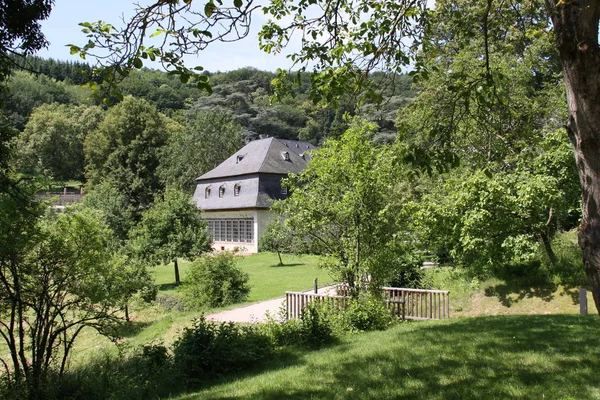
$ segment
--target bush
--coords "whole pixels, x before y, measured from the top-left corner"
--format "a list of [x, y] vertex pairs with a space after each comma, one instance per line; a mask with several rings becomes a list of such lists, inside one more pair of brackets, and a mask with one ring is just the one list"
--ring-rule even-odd
[[387, 283], [388, 286], [403, 288], [426, 288], [427, 285], [424, 272], [422, 268], [423, 261], [421, 256], [412, 251], [403, 253], [401, 257], [397, 258], [390, 266], [390, 277]]
[[244, 326], [229, 322], [218, 323], [207, 321], [202, 317], [193, 321], [192, 327], [185, 328], [173, 347], [174, 361], [175, 368], [191, 379], [203, 380], [228, 373], [251, 368], [272, 355], [275, 350], [274, 342], [256, 326]]
[[326, 304], [322, 304], [315, 301], [308, 304], [303, 311], [300, 321], [300, 330], [302, 343], [311, 346], [317, 347], [334, 342], [335, 338], [334, 331], [334, 324], [332, 314], [332, 309]]
[[386, 329], [393, 323], [394, 318], [381, 299], [373, 295], [363, 293], [356, 298], [352, 299], [346, 308], [341, 310], [336, 316], [336, 321], [342, 331], [357, 332]]
[[250, 289], [248, 285], [249, 275], [235, 265], [235, 259], [232, 253], [222, 253], [217, 255], [207, 255], [199, 258], [191, 264], [184, 286], [182, 288], [187, 306], [191, 308], [212, 307], [219, 307], [231, 304], [243, 302], [247, 299]]

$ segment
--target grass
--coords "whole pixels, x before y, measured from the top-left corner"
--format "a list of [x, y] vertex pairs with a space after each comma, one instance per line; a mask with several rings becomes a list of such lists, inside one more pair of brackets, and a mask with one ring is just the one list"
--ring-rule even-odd
[[[318, 257], [309, 255], [299, 256], [283, 255], [285, 266], [278, 266], [278, 256], [273, 253], [260, 253], [249, 256], [240, 256], [238, 260], [239, 266], [249, 274], [249, 283], [251, 287], [249, 298], [243, 303], [231, 305], [223, 308], [205, 310], [206, 314], [237, 307], [268, 299], [284, 296], [286, 291], [302, 291], [313, 287], [314, 278], [318, 278], [319, 287], [333, 282], [326, 271], [317, 267]], [[162, 342], [168, 345], [172, 344], [183, 328], [190, 325], [192, 318], [200, 316], [203, 312], [167, 310], [157, 305], [148, 305], [142, 302], [131, 304], [130, 311], [133, 321], [128, 332], [124, 332], [124, 343], [133, 347], [155, 342]], [[76, 344], [73, 353], [73, 365], [79, 365], [96, 354], [107, 351], [112, 352], [116, 351], [109, 341], [91, 330], [86, 330]], [[153, 272], [159, 291], [159, 295], [180, 296], [174, 283], [174, 275], [173, 264], [155, 267]], [[182, 261], [179, 266], [183, 284], [190, 263]]]
[[[244, 304], [285, 296], [285, 291], [300, 291], [312, 288], [314, 280], [317, 277], [319, 286], [324, 286], [334, 282], [325, 270], [317, 268], [318, 256], [308, 255], [299, 256], [283, 255], [284, 266], [278, 266], [278, 259], [275, 253], [261, 253], [248, 256], [239, 256], [238, 265], [249, 274], [251, 291], [248, 299]], [[159, 287], [159, 293], [177, 295], [177, 289], [174, 283], [174, 275], [173, 264], [166, 266], [159, 266], [154, 269], [155, 282]], [[184, 284], [190, 262], [179, 262], [179, 270]]]
[[[542, 280], [535, 282], [523, 282], [516, 280], [492, 278], [482, 281], [475, 278], [469, 279], [459, 272], [449, 267], [442, 267], [426, 270], [433, 288], [450, 291], [451, 317], [506, 315], [543, 314], [579, 314], [578, 288], [561, 286], [554, 283]], [[593, 303], [590, 292], [588, 298], [588, 308], [592, 313]]]
[[466, 318], [442, 321], [405, 323], [383, 332], [375, 332], [348, 337], [339, 344], [319, 351], [304, 351], [273, 361], [266, 370], [241, 375], [218, 382], [198, 392], [183, 395], [178, 399], [352, 399], [544, 399], [589, 399], [600, 398], [600, 378], [597, 373], [600, 366], [600, 348], [597, 344], [600, 328], [598, 318], [590, 316], [557, 315], [553, 316], [509, 316]]

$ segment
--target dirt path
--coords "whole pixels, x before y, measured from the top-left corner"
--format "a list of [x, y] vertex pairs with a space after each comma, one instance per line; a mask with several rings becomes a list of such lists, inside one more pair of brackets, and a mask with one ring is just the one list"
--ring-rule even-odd
[[[272, 316], [277, 317], [280, 310], [284, 305], [285, 296], [273, 299], [264, 301], [241, 307], [234, 309], [207, 315], [206, 320], [221, 321], [244, 322], [251, 322], [253, 323], [266, 321], [266, 316], [267, 312]], [[318, 293], [322, 293], [326, 294], [331, 292], [334, 288], [332, 285], [318, 289]], [[304, 293], [311, 292], [313, 290], [308, 290]]]

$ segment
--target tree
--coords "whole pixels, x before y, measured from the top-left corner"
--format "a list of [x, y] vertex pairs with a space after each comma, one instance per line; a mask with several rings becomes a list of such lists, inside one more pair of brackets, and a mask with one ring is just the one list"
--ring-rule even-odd
[[84, 106], [74, 107], [55, 103], [51, 104], [44, 104], [35, 110], [19, 138], [18, 148], [21, 167], [23, 171], [47, 176], [61, 182], [72, 180], [82, 180], [84, 173], [84, 160], [83, 143], [88, 133], [95, 130], [104, 116], [102, 110], [98, 107], [88, 107]]
[[276, 252], [279, 260], [279, 266], [284, 266], [283, 259], [282, 261], [281, 253], [295, 253], [297, 240], [293, 234], [283, 222], [278, 219], [274, 219], [269, 224], [261, 236], [259, 245], [260, 247], [260, 251], [269, 251]]
[[[112, 327], [121, 320], [119, 309], [128, 292], [128, 287], [136, 282], [121, 266], [121, 262], [108, 251], [106, 245], [107, 231], [96, 213], [78, 212], [40, 218], [43, 207], [32, 205], [23, 208], [22, 200], [3, 193], [0, 197], [0, 250], [0, 333], [10, 357], [2, 360], [6, 375], [16, 391], [26, 386], [31, 398], [38, 398], [42, 396], [43, 385], [50, 372], [64, 373], [69, 355], [75, 341], [81, 332], [88, 327], [96, 329], [102, 334], [110, 336]], [[29, 193], [29, 201], [34, 202], [32, 192], [22, 186], [23, 193]]]
[[91, 190], [96, 185], [103, 181], [108, 182], [126, 196], [128, 203], [137, 216], [152, 203], [155, 193], [160, 192], [164, 187], [160, 181], [156, 171], [159, 164], [159, 154], [171, 133], [181, 128], [178, 124], [160, 114], [156, 109], [144, 100], [126, 97], [124, 101], [108, 110], [104, 119], [99, 125], [97, 130], [90, 133], [87, 137], [84, 144], [84, 150], [87, 163], [86, 168], [87, 188]]
[[8, 75], [11, 67], [14, 63], [11, 55], [26, 55], [38, 50], [46, 46], [47, 42], [41, 30], [41, 26], [39, 21], [44, 20], [48, 17], [52, 8], [54, 2], [50, 0], [2, 0], [0, 3], [0, 81], [4, 80]]
[[197, 209], [188, 195], [178, 190], [168, 189], [161, 198], [157, 199], [154, 203], [142, 216], [141, 221], [132, 233], [132, 244], [134, 251], [141, 258], [156, 264], [174, 262], [175, 284], [180, 285], [180, 277], [177, 259], [181, 257], [191, 260], [203, 253], [211, 250], [211, 241], [208, 235], [205, 222], [201, 220]]
[[399, 248], [398, 219], [400, 209], [394, 199], [395, 157], [390, 147], [373, 145], [370, 141], [376, 129], [375, 125], [356, 119], [339, 140], [329, 140], [319, 149], [313, 153], [313, 159], [299, 176], [291, 176], [285, 184], [290, 187], [291, 195], [286, 200], [276, 203], [275, 207], [281, 209], [287, 225], [297, 238], [309, 238], [313, 249], [323, 256], [322, 263], [339, 280], [348, 284], [354, 295], [369, 278], [375, 290], [386, 278], [386, 264]]
[[161, 151], [160, 165], [157, 172], [163, 182], [167, 186], [179, 188], [192, 194], [196, 186], [194, 180], [204, 173], [214, 168], [244, 145], [242, 127], [234, 121], [233, 117], [227, 113], [207, 110], [189, 112], [185, 121], [185, 129], [170, 136], [165, 147]]

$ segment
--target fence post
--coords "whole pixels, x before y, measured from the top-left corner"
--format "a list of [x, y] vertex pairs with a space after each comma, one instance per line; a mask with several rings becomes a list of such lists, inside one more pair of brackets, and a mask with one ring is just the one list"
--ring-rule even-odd
[[315, 278], [314, 281], [314, 293], [317, 294], [318, 292], [318, 278]]

